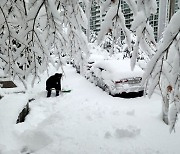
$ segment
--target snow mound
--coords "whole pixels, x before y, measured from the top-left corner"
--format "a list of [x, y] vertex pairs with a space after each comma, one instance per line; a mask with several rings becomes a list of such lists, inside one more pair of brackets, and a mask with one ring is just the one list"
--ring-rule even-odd
[[[140, 135], [141, 129], [140, 129], [135, 126], [130, 125], [125, 128], [119, 128], [115, 129], [114, 133], [114, 137], [119, 138], [117, 139], [126, 138], [132, 138], [137, 136]], [[108, 131], [107, 131], [104, 136], [106, 139], [111, 139], [109, 138], [113, 137], [112, 133]]]
[[52, 140], [47, 134], [37, 130], [32, 131], [28, 131], [28, 130], [23, 133], [22, 134], [20, 137], [24, 144], [24, 146], [22, 150], [20, 151], [36, 151], [43, 148], [44, 147], [50, 144], [51, 142], [52, 144]]
[[135, 137], [140, 134], [140, 131], [142, 131], [138, 128], [134, 126], [127, 126], [127, 128], [117, 128], [115, 131], [115, 136], [118, 138], [131, 137], [129, 138], [134, 137]]
[[134, 110], [127, 111], [126, 114], [130, 116], [134, 116], [135, 114], [135, 110], [133, 109]]
[[107, 138], [107, 139], [112, 137], [111, 133], [108, 131], [105, 133], [105, 138]]

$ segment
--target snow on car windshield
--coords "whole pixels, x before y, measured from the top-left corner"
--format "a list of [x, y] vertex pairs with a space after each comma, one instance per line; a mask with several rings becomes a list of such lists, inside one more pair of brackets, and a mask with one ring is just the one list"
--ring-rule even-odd
[[128, 59], [124, 60], [106, 60], [100, 61], [95, 64], [95, 67], [105, 69], [103, 70], [107, 70], [104, 72], [102, 71], [103, 78], [108, 79], [114, 80], [115, 81], [126, 78], [138, 77], [142, 77], [143, 73], [142, 69], [140, 67], [136, 66], [135, 67], [133, 71], [131, 71], [130, 62], [130, 60], [126, 60]]

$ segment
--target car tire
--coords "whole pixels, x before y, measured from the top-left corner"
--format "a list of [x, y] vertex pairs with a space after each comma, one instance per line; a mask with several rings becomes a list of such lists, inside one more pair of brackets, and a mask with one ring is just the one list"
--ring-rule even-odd
[[144, 90], [140, 91], [139, 90], [139, 94], [138, 97], [142, 97], [144, 94]]

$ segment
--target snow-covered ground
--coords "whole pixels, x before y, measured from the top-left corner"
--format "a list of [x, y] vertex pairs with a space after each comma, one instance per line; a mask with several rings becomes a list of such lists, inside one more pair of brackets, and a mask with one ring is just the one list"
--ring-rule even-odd
[[[102, 90], [86, 80], [85, 78], [75, 72], [74, 68], [67, 66], [64, 68], [66, 74], [62, 81], [62, 87], [65, 89], [71, 89], [71, 93], [64, 93], [57, 97], [55, 97], [53, 93], [51, 98], [46, 98], [45, 83], [48, 75], [43, 75], [41, 81], [33, 88], [28, 90], [26, 94], [19, 93], [19, 94], [8, 93], [1, 89], [1, 93], [4, 93], [4, 97], [0, 101], [0, 154], [180, 154], [180, 125], [176, 124], [176, 132], [171, 134], [169, 132], [169, 127], [162, 122], [160, 112], [161, 114], [161, 100], [159, 95], [154, 94], [151, 99], [145, 97], [129, 99], [117, 98], [108, 95]], [[24, 123], [15, 124], [19, 113], [31, 97], [36, 99], [30, 103], [31, 110]], [[55, 69], [51, 69], [51, 76], [55, 73]]]

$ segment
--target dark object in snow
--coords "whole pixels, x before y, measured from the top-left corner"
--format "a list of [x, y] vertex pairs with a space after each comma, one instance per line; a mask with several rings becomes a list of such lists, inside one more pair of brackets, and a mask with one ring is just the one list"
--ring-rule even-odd
[[29, 105], [30, 99], [29, 101], [23, 109], [19, 115], [17, 120], [16, 123], [17, 124], [25, 121], [26, 116], [28, 115], [30, 111]]
[[0, 95], [0, 99], [4, 98], [2, 97], [4, 96]]
[[64, 90], [64, 89], [60, 92], [67, 93], [71, 92], [71, 90]]
[[29, 103], [35, 100], [34, 98], [30, 99], [29, 98], [28, 102], [19, 115], [17, 120], [16, 123], [16, 124], [19, 123], [24, 122], [27, 115], [29, 114], [30, 110]]
[[62, 74], [60, 73], [56, 73], [55, 75], [51, 76], [47, 79], [46, 83], [47, 97], [50, 97], [51, 96], [51, 92], [54, 87], [56, 91], [56, 96], [59, 96], [59, 92], [61, 91], [61, 82]]
[[31, 102], [35, 100], [35, 98], [32, 98], [27, 101], [30, 102]]
[[136, 92], [131, 92], [127, 93], [123, 92], [124, 93], [114, 95], [114, 97], [128, 98], [132, 98], [141, 97], [144, 95], [144, 91], [140, 91]]
[[13, 81], [0, 81], [0, 87], [3, 88], [13, 88], [17, 87], [14, 83]]

